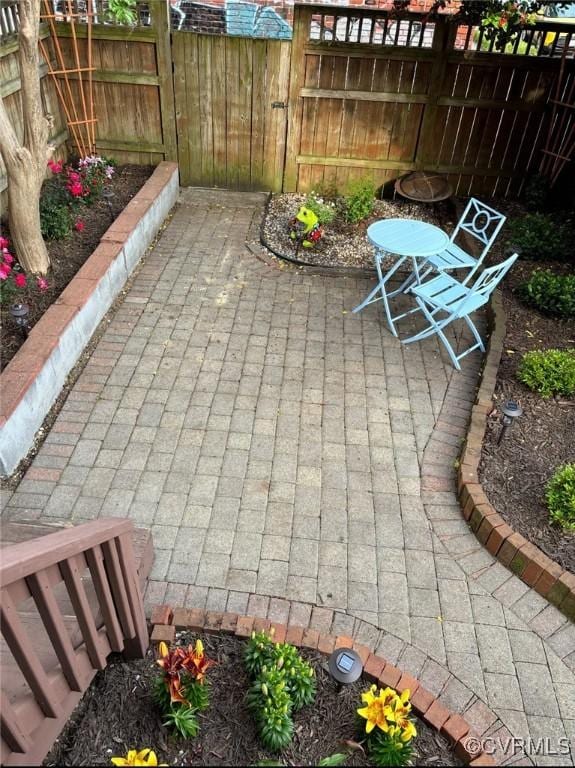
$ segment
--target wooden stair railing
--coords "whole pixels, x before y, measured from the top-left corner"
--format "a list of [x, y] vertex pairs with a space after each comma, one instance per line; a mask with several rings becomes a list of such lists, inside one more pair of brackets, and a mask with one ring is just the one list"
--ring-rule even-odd
[[148, 636], [141, 591], [132, 544], [133, 524], [130, 520], [110, 518], [91, 522], [7, 547], [0, 552], [0, 629], [2, 636], [0, 667], [2, 694], [0, 705], [1, 764], [6, 765], [36, 765], [40, 764], [97, 671], [104, 668], [110, 652], [123, 652], [127, 658], [143, 657], [148, 647]]

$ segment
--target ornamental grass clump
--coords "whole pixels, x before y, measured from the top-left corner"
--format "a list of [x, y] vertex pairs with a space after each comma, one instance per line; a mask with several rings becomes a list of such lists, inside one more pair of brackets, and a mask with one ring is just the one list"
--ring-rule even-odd
[[575, 350], [548, 349], [531, 351], [524, 354], [519, 365], [517, 373], [518, 379], [528, 387], [545, 398], [556, 395], [569, 397], [575, 395]]
[[376, 685], [372, 685], [369, 690], [361, 695], [364, 706], [357, 710], [358, 715], [366, 720], [365, 729], [367, 736], [367, 752], [373, 764], [377, 766], [404, 766], [409, 764], [413, 753], [412, 740], [417, 734], [415, 727], [409, 716], [411, 712], [411, 705], [409, 701], [410, 691], [406, 690], [400, 695], [392, 689], [388, 687], [378, 690]]
[[546, 501], [551, 521], [568, 531], [575, 531], [575, 463], [570, 463], [563, 466], [558, 469], [548, 483], [546, 487]]
[[170, 650], [164, 641], [159, 644], [159, 658], [157, 663], [163, 671], [155, 680], [154, 698], [164, 717], [164, 725], [178, 731], [185, 738], [194, 738], [200, 729], [197, 714], [209, 707], [209, 684], [205, 672], [216, 663], [206, 657], [202, 642], [198, 639], [195, 646], [179, 647]]
[[254, 633], [248, 642], [244, 657], [246, 669], [253, 681], [247, 694], [247, 703], [254, 716], [261, 740], [266, 749], [277, 752], [286, 747], [292, 740], [294, 727], [292, 713], [313, 702], [316, 691], [315, 673], [310, 664], [302, 659], [294, 646], [284, 643], [277, 643], [264, 632]]

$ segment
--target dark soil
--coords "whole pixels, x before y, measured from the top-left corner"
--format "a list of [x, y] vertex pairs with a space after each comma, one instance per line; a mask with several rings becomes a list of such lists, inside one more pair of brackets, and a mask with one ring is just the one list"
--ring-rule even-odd
[[[362, 681], [339, 691], [327, 672], [325, 658], [318, 653], [303, 652], [316, 668], [318, 689], [315, 703], [295, 715], [295, 735], [291, 746], [278, 757], [267, 753], [260, 746], [251, 716], [245, 704], [245, 697], [249, 682], [243, 666], [243, 641], [232, 636], [207, 636], [202, 639], [208, 656], [218, 662], [209, 672], [211, 705], [201, 716], [199, 736], [191, 742], [167, 732], [151, 698], [151, 685], [158, 669], [151, 659], [126, 663], [117, 660], [97, 676], [80, 703], [67, 726], [45, 760], [44, 765], [110, 765], [110, 756], [125, 756], [129, 749], [154, 748], [160, 762], [177, 765], [257, 765], [259, 761], [272, 758], [288, 765], [316, 765], [320, 759], [345, 749], [344, 740], [356, 740], [359, 736], [355, 711], [360, 704], [360, 693], [369, 687]], [[445, 740], [421, 721], [416, 721], [418, 735], [415, 740], [414, 765], [460, 765]], [[369, 765], [368, 759], [360, 748], [350, 753], [345, 765]], [[189, 642], [193, 639], [184, 633], [179, 640]]]
[[541, 549], [562, 567], [575, 573], [575, 535], [550, 524], [544, 500], [545, 486], [559, 465], [575, 461], [575, 399], [550, 398], [546, 400], [531, 391], [517, 380], [516, 373], [522, 354], [530, 350], [552, 348], [575, 348], [575, 324], [572, 319], [563, 321], [548, 317], [521, 303], [514, 293], [517, 286], [529, 277], [535, 268], [566, 272], [574, 266], [547, 262], [517, 261], [503, 287], [504, 305], [507, 317], [507, 331], [494, 395], [498, 406], [508, 399], [518, 400], [524, 412], [498, 447], [497, 442], [501, 424], [499, 411], [494, 410], [489, 419], [483, 449], [480, 471], [481, 482], [490, 501], [512, 528]]
[[[15, 301], [25, 302], [30, 306], [29, 325], [31, 329], [48, 308], [58, 297], [98, 245], [102, 236], [111, 224], [110, 212], [105, 200], [101, 200], [90, 207], [86, 207], [78, 217], [83, 221], [85, 226], [82, 232], [73, 231], [69, 237], [64, 240], [48, 242], [48, 249], [51, 261], [51, 269], [47, 276], [49, 287], [46, 291], [40, 293], [33, 280], [29, 280], [28, 287], [14, 295], [13, 299], [1, 307], [1, 370], [6, 366], [24, 342], [24, 338], [15, 325], [9, 313], [9, 305]], [[110, 186], [113, 193], [111, 200], [113, 213], [116, 217], [134, 196], [152, 173], [153, 168], [149, 166], [124, 165], [117, 167]], [[3, 235], [10, 237], [3, 226]]]

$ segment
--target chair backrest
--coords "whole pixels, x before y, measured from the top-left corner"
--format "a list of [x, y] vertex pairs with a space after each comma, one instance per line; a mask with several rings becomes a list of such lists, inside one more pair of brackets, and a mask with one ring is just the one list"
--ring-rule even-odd
[[462, 317], [467, 314], [466, 310], [473, 311], [470, 307], [476, 306], [476, 302], [471, 301], [474, 297], [479, 296], [487, 299], [511, 268], [518, 257], [517, 252], [504, 261], [496, 265], [484, 269], [471, 287], [467, 288], [467, 293], [455, 311], [456, 316]]
[[506, 221], [506, 217], [490, 207], [474, 198], [470, 198], [462, 216], [459, 221], [451, 237], [451, 241], [454, 242], [458, 234], [462, 230], [476, 239], [483, 245], [480, 257], [481, 260], [484, 257], [497, 236], [501, 228]]

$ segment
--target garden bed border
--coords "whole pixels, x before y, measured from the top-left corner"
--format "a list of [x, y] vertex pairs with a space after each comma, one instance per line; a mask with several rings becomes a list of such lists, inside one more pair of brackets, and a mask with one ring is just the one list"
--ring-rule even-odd
[[179, 190], [178, 164], [174, 162], [161, 162], [152, 174], [103, 235], [97, 247], [57, 299], [48, 309], [32, 329], [27, 339], [0, 376], [2, 399], [0, 414], [0, 475], [9, 476], [33, 445], [36, 434], [61, 391], [68, 375], [82, 354], [96, 328], [112, 304], [157, 233], [166, 216], [177, 201]]
[[490, 553], [522, 580], [566, 615], [571, 621], [575, 621], [575, 575], [564, 569], [521, 535], [512, 529], [493, 507], [484, 491], [479, 478], [479, 468], [483, 443], [489, 415], [493, 409], [493, 399], [506, 331], [506, 317], [501, 294], [496, 290], [488, 311], [488, 320], [491, 331], [483, 372], [475, 404], [472, 408], [470, 423], [458, 470], [458, 494], [463, 516], [478, 539]]
[[413, 709], [426, 724], [443, 735], [453, 744], [456, 755], [470, 766], [493, 766], [497, 764], [493, 758], [482, 750], [481, 735], [473, 732], [466, 720], [446, 707], [429, 691], [419, 684], [417, 679], [390, 663], [383, 657], [372, 652], [368, 646], [355, 641], [349, 636], [324, 634], [313, 628], [280, 623], [260, 618], [232, 613], [180, 608], [173, 609], [169, 604], [154, 605], [151, 615], [151, 643], [174, 642], [177, 629], [212, 634], [232, 634], [241, 638], [249, 638], [253, 632], [274, 630], [274, 640], [317, 651], [328, 657], [336, 648], [353, 648], [360, 656], [364, 666], [364, 677], [381, 686], [390, 686], [400, 693], [409, 688]]

